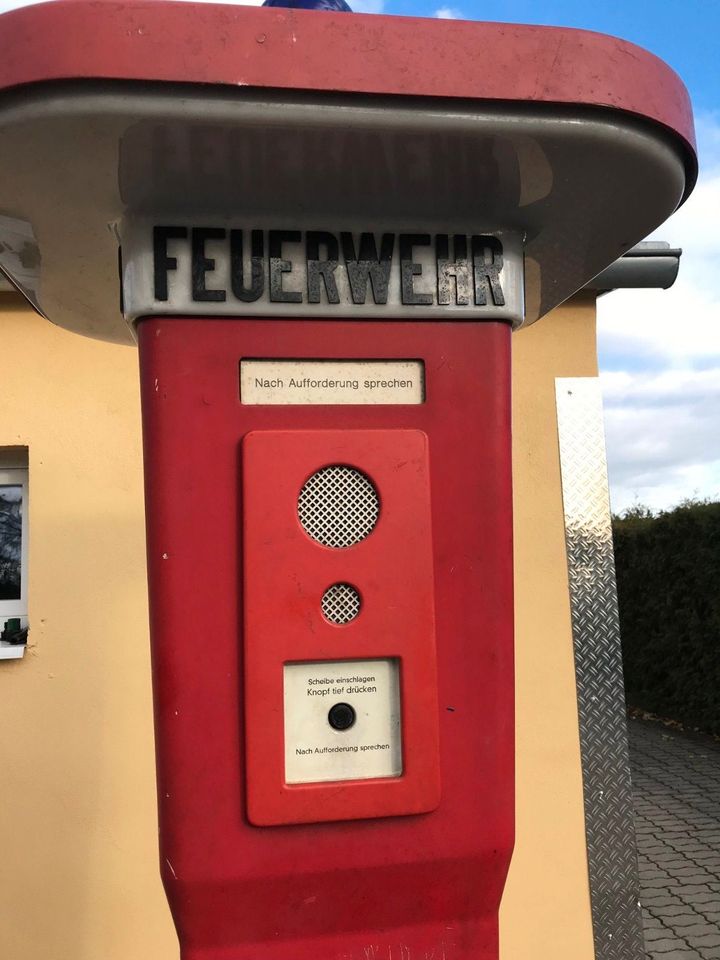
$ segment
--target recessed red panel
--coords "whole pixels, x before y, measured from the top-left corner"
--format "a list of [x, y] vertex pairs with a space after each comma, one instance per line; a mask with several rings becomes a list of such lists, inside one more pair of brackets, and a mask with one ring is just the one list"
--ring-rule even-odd
[[[437, 682], [434, 627], [432, 546], [427, 436], [419, 430], [377, 430], [252, 432], [243, 440], [245, 622], [244, 627], [248, 816], [257, 825], [338, 820], [422, 813], [437, 807], [439, 790]], [[324, 684], [321, 664], [349, 661], [345, 677], [353, 677], [352, 662], [399, 660], [401, 775], [313, 782], [312, 772], [301, 785], [286, 783], [283, 696], [284, 666], [294, 662], [318, 663], [318, 679], [306, 691], [307, 710], [325, 712], [335, 704], [370, 702], [370, 718], [383, 689], [373, 697], [356, 692], [372, 688], [372, 683]], [[391, 735], [360, 737], [364, 717], [348, 731], [328, 731], [328, 738], [299, 740], [292, 753], [332, 750], [344, 760], [349, 749], [359, 773], [365, 760], [378, 760], [391, 749]], [[336, 584], [349, 584], [361, 600], [360, 612], [347, 623], [337, 624], [322, 614], [322, 594]], [[298, 509], [302, 491], [309, 478], [319, 478], [314, 504], [305, 508], [309, 529], [304, 529]]]

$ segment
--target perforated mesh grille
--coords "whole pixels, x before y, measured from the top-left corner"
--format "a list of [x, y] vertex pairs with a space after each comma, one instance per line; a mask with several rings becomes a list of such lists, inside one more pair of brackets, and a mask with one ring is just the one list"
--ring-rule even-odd
[[353, 620], [359, 614], [361, 603], [360, 595], [356, 589], [347, 583], [336, 583], [328, 588], [324, 593], [321, 602], [323, 614], [328, 621], [337, 624], [345, 624]]
[[308, 479], [300, 493], [298, 503], [298, 513], [301, 524], [310, 537], [324, 545], [337, 548], [347, 547], [359, 542], [368, 536], [377, 522], [379, 511], [379, 498], [374, 486], [364, 474], [352, 467], [337, 465], [320, 469]]

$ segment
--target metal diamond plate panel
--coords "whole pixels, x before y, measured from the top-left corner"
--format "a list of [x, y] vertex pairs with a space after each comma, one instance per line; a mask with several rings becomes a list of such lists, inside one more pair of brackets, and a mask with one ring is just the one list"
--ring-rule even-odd
[[596, 960], [639, 960], [644, 954], [639, 899], [639, 885], [628, 752], [622, 666], [601, 396], [598, 378], [563, 378], [555, 381], [571, 612], [576, 675], [583, 774], [585, 820], [593, 926]]

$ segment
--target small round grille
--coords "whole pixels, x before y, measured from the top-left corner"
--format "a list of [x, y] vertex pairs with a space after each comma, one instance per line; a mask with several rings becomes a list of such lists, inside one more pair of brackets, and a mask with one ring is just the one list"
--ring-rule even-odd
[[366, 538], [372, 531], [377, 521], [379, 512], [379, 499], [376, 489], [368, 478], [358, 470], [349, 466], [335, 465], [318, 470], [305, 483], [300, 493], [298, 503], [298, 514], [300, 522], [308, 535], [323, 545], [338, 548], [351, 546]]
[[360, 611], [361, 601], [358, 591], [350, 585], [345, 583], [337, 583], [327, 588], [323, 595], [321, 603], [323, 613], [326, 619], [332, 623], [339, 624], [345, 624], [356, 618]]

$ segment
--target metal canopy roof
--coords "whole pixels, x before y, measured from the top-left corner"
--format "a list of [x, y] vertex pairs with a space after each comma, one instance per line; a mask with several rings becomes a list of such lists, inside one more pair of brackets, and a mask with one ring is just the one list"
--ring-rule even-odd
[[[565, 300], [667, 218], [692, 188], [696, 174], [692, 119], [687, 93], [674, 72], [652, 55], [618, 39], [580, 31], [535, 27], [140, 0], [108, 4], [82, 0], [66, 0], [20, 9], [0, 17], [0, 266], [47, 318], [78, 332], [123, 343], [133, 339], [121, 310], [118, 256], [139, 223], [166, 222], [294, 227], [380, 231], [387, 222], [402, 230], [504, 234], [523, 242], [525, 262], [525, 322], [531, 322]], [[125, 259], [124, 277], [131, 284], [138, 259]]]

